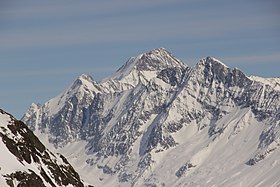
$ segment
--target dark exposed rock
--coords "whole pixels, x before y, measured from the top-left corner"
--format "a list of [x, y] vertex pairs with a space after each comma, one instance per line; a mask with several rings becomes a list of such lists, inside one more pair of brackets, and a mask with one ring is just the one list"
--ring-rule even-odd
[[[0, 124], [1, 126], [0, 136], [3, 142], [11, 153], [13, 154], [22, 165], [27, 165], [31, 164], [37, 167], [40, 172], [41, 173], [37, 173], [32, 170], [24, 171], [17, 171], [12, 173], [8, 173], [4, 176], [9, 186], [13, 186], [14, 180], [18, 181], [18, 186], [35, 187], [45, 186], [43, 181], [47, 182], [52, 186], [65, 186], [70, 184], [79, 187], [83, 187], [84, 185], [80, 178], [78, 174], [68, 162], [64, 156], [60, 155], [56, 155], [52, 153], [48, 150], [45, 147], [27, 126], [22, 122], [17, 120], [7, 113], [0, 109], [0, 113], [10, 117], [11, 121], [5, 126], [5, 124]], [[59, 164], [58, 162], [59, 158], [63, 164]], [[55, 182], [54, 184], [53, 179]]]
[[175, 174], [178, 178], [182, 177], [189, 169], [190, 171], [190, 168], [196, 167], [196, 166], [189, 162], [187, 162], [187, 163], [180, 167]]
[[[43, 181], [40, 176], [39, 176], [34, 172], [31, 170], [27, 171], [29, 172], [23, 171], [25, 172], [19, 171], [17, 171], [13, 173], [5, 175], [6, 181], [9, 187], [15, 187], [13, 182], [14, 180], [18, 181], [18, 187], [45, 187]], [[53, 186], [55, 186], [54, 184]]]

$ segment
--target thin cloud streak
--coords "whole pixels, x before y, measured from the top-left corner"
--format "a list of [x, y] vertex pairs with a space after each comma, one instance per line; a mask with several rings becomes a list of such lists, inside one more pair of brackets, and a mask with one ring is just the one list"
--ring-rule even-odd
[[[155, 0], [151, 1], [145, 0], [140, 1], [118, 0], [119, 1], [111, 0], [105, 0], [103, 1], [55, 1], [51, 2], [25, 1], [25, 3], [21, 4], [21, 1], [14, 1], [18, 3], [13, 3], [13, 6], [7, 6], [1, 9], [0, 7], [0, 14], [8, 16], [12, 19], [35, 19], [46, 18], [71, 17], [74, 15], [85, 15], [90, 14], [92, 15], [105, 14], [108, 12], [112, 13], [117, 12], [122, 12], [137, 8], [139, 10], [147, 8], [172, 4], [183, 2], [179, 0]], [[186, 2], [194, 2], [194, 0], [189, 0]]]
[[[155, 13], [151, 9], [139, 15], [139, 11], [154, 7], [167, 7], [171, 5], [183, 3], [181, 0], [171, 1], [170, 0], [140, 1], [133, 2], [128, 0], [116, 1], [110, 0], [104, 1], [89, 1], [83, 2], [69, 1], [57, 1], [50, 3], [44, 3], [30, 0], [36, 5], [28, 6], [21, 2], [15, 9], [11, 8], [6, 11], [0, 9], [0, 13], [18, 17], [18, 19], [27, 16], [27, 22], [35, 18], [35, 24], [25, 26], [22, 24], [16, 23], [9, 27], [3, 27], [0, 32], [0, 49], [33, 48], [44, 47], [82, 45], [104, 43], [113, 43], [163, 41], [166, 39], [189, 38], [205, 39], [213, 37], [236, 35], [244, 33], [252, 33], [276, 27], [274, 22], [270, 21], [271, 15], [260, 15], [244, 16], [244, 11], [239, 15], [231, 16], [227, 14], [221, 18], [218, 13], [210, 14], [206, 11], [198, 13], [194, 10], [187, 8], [181, 9], [177, 12], [168, 9], [169, 14]], [[64, 17], [68, 19], [57, 21], [48, 21], [58, 17]], [[100, 19], [96, 18], [97, 14], [106, 15], [110, 17]], [[45, 16], [47, 20], [40, 21], [40, 16]], [[87, 18], [79, 19], [80, 15], [87, 15]], [[122, 11], [130, 11], [129, 16], [125, 13]], [[190, 5], [195, 0], [189, 0]], [[218, 12], [225, 12], [226, 10], [222, 9]], [[118, 12], [118, 16], [113, 15]]]
[[[95, 72], [99, 74], [102, 73], [112, 72], [116, 70], [114, 67], [90, 67], [92, 68], [86, 67], [88, 68], [80, 68], [67, 69], [63, 68], [54, 70], [22, 70], [14, 71], [13, 74], [13, 78], [17, 78], [23, 77], [28, 78], [26, 77], [43, 76], [55, 76], [62, 75], [77, 74], [81, 73], [79, 74], [85, 73], [90, 71], [92, 75], [93, 73], [93, 76]], [[12, 75], [11, 74], [10, 72], [1, 72], [0, 77], [1, 78], [3, 79]]]
[[[167, 24], [154, 22], [147, 22], [144, 26], [141, 24], [131, 22], [118, 24], [94, 23], [86, 22], [73, 26], [71, 24], [58, 27], [59, 28], [49, 28], [45, 29], [39, 28], [31, 30], [24, 30], [4, 31], [0, 32], [0, 41], [1, 39], [0, 49], [26, 48], [39, 47], [62, 46], [98, 43], [127, 42], [138, 42], [163, 40], [167, 38], [176, 38], [180, 37], [191, 38], [201, 38], [218, 37], [223, 35], [227, 35], [239, 32], [253, 31], [263, 29], [264, 25], [267, 27], [273, 26], [266, 22], [264, 17], [262, 21], [259, 20], [262, 19], [258, 17], [256, 18], [244, 18], [244, 22], [241, 22], [237, 19], [205, 20], [202, 22], [187, 22], [183, 24], [176, 22]], [[169, 29], [171, 28], [178, 28], [176, 29]]]

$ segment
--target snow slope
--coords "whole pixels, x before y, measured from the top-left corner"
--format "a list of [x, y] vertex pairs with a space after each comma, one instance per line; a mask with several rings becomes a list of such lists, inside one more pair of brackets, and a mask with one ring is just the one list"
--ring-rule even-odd
[[63, 156], [59, 154], [54, 154], [45, 148], [45, 147], [32, 132], [28, 129], [26, 125], [19, 121], [18, 121], [9, 114], [0, 109], [0, 135], [1, 139], [0, 144], [1, 155], [0, 164], [0, 187], [9, 186], [47, 186], [51, 187], [56, 186], [84, 186], [84, 185], [79, 176]]
[[176, 58], [165, 49], [160, 48], [131, 58], [113, 75], [98, 83], [88, 78], [84, 82], [78, 78], [70, 88], [55, 98], [41, 106], [33, 105], [22, 118], [34, 132], [51, 146], [55, 147], [58, 152], [65, 154], [67, 158], [79, 172], [84, 179], [97, 186], [271, 186], [280, 186], [280, 154], [279, 150], [280, 142], [280, 95], [278, 78], [267, 78], [248, 77], [241, 71], [235, 68], [231, 68], [215, 58], [211, 57], [204, 58], [193, 67], [189, 67]]
[[263, 83], [265, 85], [267, 85], [273, 88], [278, 91], [280, 91], [280, 78], [265, 78], [254, 76], [250, 76], [249, 78], [255, 81], [257, 81]]

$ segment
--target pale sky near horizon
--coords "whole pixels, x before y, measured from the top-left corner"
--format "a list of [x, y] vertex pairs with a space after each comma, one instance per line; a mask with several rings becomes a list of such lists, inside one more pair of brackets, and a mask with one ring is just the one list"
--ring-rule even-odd
[[9, 112], [18, 118], [22, 116], [32, 102], [43, 103], [57, 95], [70, 85], [82, 73], [88, 74], [98, 81], [108, 76], [125, 63], [128, 58], [158, 47], [164, 47], [174, 55], [188, 65], [193, 65], [206, 56], [214, 56], [229, 66], [239, 68], [248, 75], [254, 75], [266, 77], [280, 76], [280, 3], [274, 0], [238, 0], [234, 1], [226, 0], [148, 0], [135, 1], [127, 0], [83, 0], [79, 1], [71, 0], [24, 0], [0, 1], [0, 84], [1, 88], [0, 97], [0, 107]]

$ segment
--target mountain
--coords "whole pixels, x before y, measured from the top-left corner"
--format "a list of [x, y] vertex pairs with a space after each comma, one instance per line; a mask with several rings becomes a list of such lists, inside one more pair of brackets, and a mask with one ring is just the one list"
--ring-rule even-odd
[[217, 59], [212, 57], [205, 58], [192, 67], [186, 65], [175, 57], [163, 47], [131, 58], [111, 76], [97, 83], [89, 75], [82, 75], [68, 88], [56, 97], [42, 105], [32, 104], [22, 119], [40, 138], [55, 147], [56, 151], [65, 154], [67, 158], [86, 180], [97, 186], [268, 186], [275, 186], [280, 185], [279, 175], [280, 163], [280, 117], [279, 78], [262, 78], [245, 75], [241, 70], [229, 67]]
[[1, 139], [0, 144], [1, 155], [0, 164], [0, 187], [8, 186], [13, 187], [13, 186], [32, 187], [43, 187], [48, 186], [52, 187], [57, 186], [70, 186], [83, 187], [84, 185], [78, 174], [68, 162], [64, 156], [60, 154], [55, 154], [46, 149], [45, 147], [27, 126], [22, 122], [17, 120], [11, 115], [0, 109], [0, 135]]

